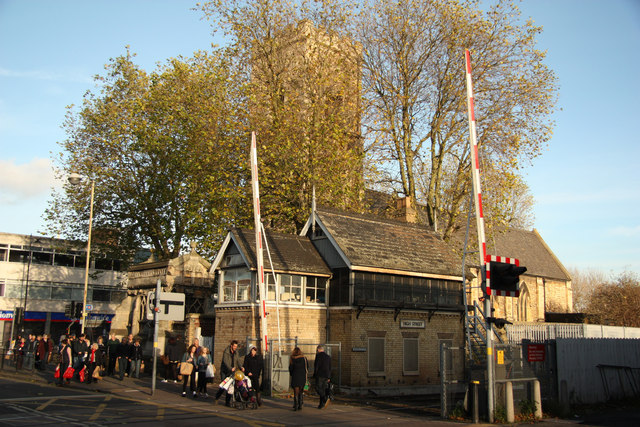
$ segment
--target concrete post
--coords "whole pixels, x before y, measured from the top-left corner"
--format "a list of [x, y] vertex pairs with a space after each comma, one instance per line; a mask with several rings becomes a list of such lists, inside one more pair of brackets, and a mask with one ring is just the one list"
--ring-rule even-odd
[[535, 418], [537, 419], [541, 419], [542, 417], [542, 411], [541, 390], [540, 383], [538, 380], [534, 380], [533, 383], [533, 397], [535, 405]]
[[506, 417], [508, 423], [513, 423], [515, 420], [514, 406], [513, 397], [513, 387], [512, 382], [505, 382], [505, 395]]

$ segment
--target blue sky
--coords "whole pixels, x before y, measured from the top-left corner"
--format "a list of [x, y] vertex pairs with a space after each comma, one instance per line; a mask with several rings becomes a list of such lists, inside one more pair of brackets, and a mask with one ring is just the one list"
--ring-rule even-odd
[[[619, 273], [625, 269], [640, 272], [640, 174], [637, 166], [640, 162], [637, 101], [640, 97], [640, 2], [631, 0], [529, 0], [519, 4], [524, 14], [545, 28], [537, 45], [548, 52], [547, 64], [558, 74], [560, 86], [559, 111], [555, 116], [556, 128], [548, 149], [525, 170], [525, 177], [536, 200], [535, 227], [565, 266]], [[37, 235], [44, 227], [42, 214], [54, 182], [50, 165], [51, 153], [59, 150], [57, 143], [66, 137], [61, 129], [67, 104], [80, 104], [84, 93], [94, 87], [92, 76], [102, 73], [108, 60], [124, 53], [126, 44], [137, 54], [136, 63], [151, 72], [157, 63], [178, 55], [189, 56], [196, 50], [209, 48], [213, 40], [209, 23], [201, 20], [200, 12], [190, 10], [197, 2], [190, 0], [98, 0], [94, 1], [0, 0], [0, 196], [0, 231]]]

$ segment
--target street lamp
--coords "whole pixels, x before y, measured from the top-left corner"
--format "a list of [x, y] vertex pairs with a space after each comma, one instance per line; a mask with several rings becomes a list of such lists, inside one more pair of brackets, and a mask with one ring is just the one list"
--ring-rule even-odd
[[[94, 195], [95, 181], [91, 179], [90, 212], [88, 234], [86, 262], [84, 282], [83, 303], [82, 309], [81, 330], [81, 334], [85, 332], [86, 309], [87, 302], [88, 280], [90, 261], [91, 240], [92, 226], [93, 213]], [[84, 179], [84, 177], [76, 173], [71, 173], [68, 178], [69, 183], [73, 185], [79, 185]]]

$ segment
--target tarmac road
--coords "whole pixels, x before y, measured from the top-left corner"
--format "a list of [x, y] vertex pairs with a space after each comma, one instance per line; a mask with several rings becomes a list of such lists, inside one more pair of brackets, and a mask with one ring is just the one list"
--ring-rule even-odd
[[[139, 380], [126, 378], [122, 381], [112, 378], [104, 378], [96, 384], [82, 384], [75, 381], [68, 387], [56, 387], [53, 383], [53, 371], [32, 373], [5, 368], [0, 370], [0, 426], [30, 425], [37, 426], [60, 424], [93, 426], [130, 424], [179, 427], [218, 424], [228, 426], [300, 426], [329, 425], [374, 427], [412, 424], [439, 427], [451, 427], [459, 423], [440, 419], [435, 409], [426, 402], [392, 399], [363, 399], [338, 396], [336, 400], [323, 410], [317, 410], [317, 399], [306, 398], [304, 411], [291, 411], [291, 400], [272, 397], [266, 398], [263, 406], [257, 410], [228, 408], [223, 405], [215, 405], [212, 396], [207, 399], [180, 398], [182, 384], [164, 383], [158, 381], [155, 393], [151, 395], [151, 380], [148, 376]], [[538, 427], [566, 425], [609, 426], [613, 427], [640, 426], [640, 409], [636, 407], [621, 408], [611, 407], [601, 411], [595, 410], [568, 420], [556, 419], [545, 419], [535, 423]], [[477, 424], [485, 427], [491, 424]]]

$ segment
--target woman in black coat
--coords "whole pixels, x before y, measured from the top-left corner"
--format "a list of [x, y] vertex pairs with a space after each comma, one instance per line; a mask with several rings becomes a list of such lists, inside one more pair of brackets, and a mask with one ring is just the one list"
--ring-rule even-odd
[[263, 359], [261, 354], [259, 354], [256, 347], [252, 346], [249, 352], [245, 357], [243, 364], [244, 374], [250, 378], [252, 387], [255, 391], [258, 405], [262, 405], [260, 390], [260, 378], [263, 368]]
[[303, 402], [303, 390], [307, 380], [308, 366], [308, 362], [300, 348], [295, 347], [290, 357], [289, 371], [291, 379], [291, 386], [294, 392], [294, 397], [293, 410], [302, 410]]

